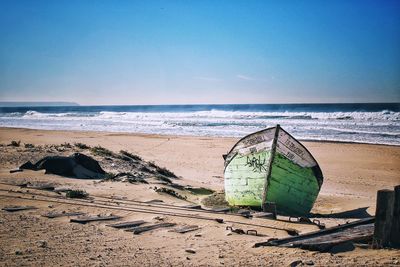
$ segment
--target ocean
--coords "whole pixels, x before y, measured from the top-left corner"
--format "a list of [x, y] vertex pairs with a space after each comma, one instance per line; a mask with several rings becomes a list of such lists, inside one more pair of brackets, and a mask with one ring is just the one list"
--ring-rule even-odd
[[182, 135], [228, 137], [240, 137], [259, 130], [279, 124], [287, 131], [300, 140], [321, 140], [396, 145], [400, 145], [400, 103], [370, 103], [368, 104], [267, 104], [213, 105], [158, 105], [124, 106], [74, 106], [30, 107], [0, 107], [0, 127], [16, 127], [36, 129], [61, 130], [102, 131], [172, 135]]

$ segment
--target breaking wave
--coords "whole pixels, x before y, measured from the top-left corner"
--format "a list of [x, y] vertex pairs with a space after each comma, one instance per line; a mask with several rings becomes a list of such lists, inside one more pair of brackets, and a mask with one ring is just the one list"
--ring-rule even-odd
[[216, 108], [210, 105], [203, 108], [184, 107], [164, 108], [148, 106], [138, 108], [131, 106], [116, 106], [111, 108], [107, 107], [75, 107], [70, 109], [53, 107], [46, 109], [31, 109], [27, 110], [15, 109], [4, 110], [0, 108], [0, 127], [17, 127], [41, 129], [103, 131], [161, 134], [215, 136], [226, 136], [237, 137], [275, 125], [279, 124], [299, 139], [308, 140], [319, 140], [342, 141], [400, 145], [400, 110], [383, 109], [370, 111], [357, 110], [328, 110], [311, 107], [304, 111], [300, 111], [296, 108], [288, 108], [284, 110], [267, 110], [267, 108], [252, 108], [229, 110], [229, 108]]

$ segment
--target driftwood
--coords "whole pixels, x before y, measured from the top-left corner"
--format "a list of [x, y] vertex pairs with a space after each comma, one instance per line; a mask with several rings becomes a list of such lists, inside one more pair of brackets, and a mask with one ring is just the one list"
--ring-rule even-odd
[[119, 223], [106, 225], [107, 226], [120, 229], [125, 228], [129, 228], [136, 227], [145, 223], [147, 222], [142, 220], [138, 220], [136, 221], [123, 222]]
[[255, 212], [257, 213], [253, 213], [252, 216], [255, 218], [267, 218], [272, 219], [274, 218], [274, 214], [269, 212]]
[[44, 184], [42, 185], [35, 185], [29, 186], [28, 184], [27, 188], [30, 189], [42, 190], [49, 191], [54, 191], [55, 189], [55, 187], [53, 185], [49, 184]]
[[182, 208], [194, 209], [198, 209], [201, 210], [202, 209], [201, 205], [185, 205], [187, 206], [182, 206]]
[[183, 233], [181, 234], [193, 231], [198, 230], [201, 228], [196, 225], [183, 225], [185, 226], [181, 226], [171, 230], [168, 232], [172, 232]]
[[291, 242], [281, 245], [285, 247], [298, 247], [304, 249], [323, 252], [327, 252], [332, 248], [338, 245], [348, 242], [364, 242], [372, 240], [374, 229], [374, 224], [373, 223], [369, 224], [356, 226], [352, 228], [348, 228], [342, 231], [329, 234], [308, 239]]
[[19, 211], [28, 210], [37, 209], [36, 207], [30, 206], [10, 206], [2, 208], [2, 210], [10, 212], [14, 212]]
[[139, 234], [144, 232], [149, 231], [160, 228], [171, 227], [177, 225], [174, 223], [158, 223], [160, 224], [156, 224], [145, 226], [140, 226], [126, 229], [125, 231], [132, 232], [134, 233], [132, 234]]
[[157, 199], [153, 199], [153, 200], [144, 201], [144, 203], [162, 203], [165, 201]]
[[230, 208], [228, 207], [224, 208], [214, 208], [210, 210], [214, 212], [225, 213], [230, 212]]
[[10, 173], [23, 172], [23, 169], [16, 168], [18, 169], [12, 169], [9, 171]]
[[49, 218], [54, 218], [70, 216], [77, 216], [85, 214], [81, 212], [65, 212], [57, 213], [51, 212], [49, 213], [44, 214], [41, 216]]
[[[372, 218], [363, 219], [359, 220], [349, 223], [329, 228], [324, 229], [319, 231], [316, 231], [293, 237], [289, 237], [280, 239], [269, 240], [265, 242], [260, 242], [255, 244], [254, 247], [267, 246], [279, 246], [288, 244], [300, 241], [313, 239], [318, 237], [327, 236], [336, 233], [343, 233], [343, 236], [345, 236], [349, 233], [343, 232], [347, 229], [350, 229], [361, 225], [372, 224], [376, 218], [372, 217]], [[365, 229], [371, 229], [367, 227], [364, 229], [367, 236], [370, 233]], [[327, 239], [326, 242], [330, 242]], [[359, 230], [357, 228], [356, 232]], [[330, 236], [333, 237], [334, 235]]]
[[116, 216], [110, 215], [112, 216], [84, 216], [76, 218], [70, 219], [70, 222], [82, 223], [83, 224], [90, 222], [97, 221], [113, 220], [121, 218], [120, 216]]

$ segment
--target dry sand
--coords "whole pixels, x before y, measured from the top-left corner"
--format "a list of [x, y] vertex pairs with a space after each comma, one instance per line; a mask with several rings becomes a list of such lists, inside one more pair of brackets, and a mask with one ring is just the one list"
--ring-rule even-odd
[[[214, 266], [259, 265], [286, 266], [297, 260], [312, 261], [316, 266], [337, 265], [398, 265], [400, 258], [399, 250], [375, 250], [358, 248], [338, 254], [322, 253], [275, 247], [251, 248], [256, 243], [270, 238], [286, 236], [286, 232], [255, 227], [265, 237], [231, 234], [225, 230], [226, 225], [210, 221], [163, 216], [164, 221], [185, 224], [200, 225], [201, 230], [184, 234], [172, 233], [165, 228], [134, 236], [130, 233], [106, 227], [105, 223], [97, 222], [84, 225], [70, 223], [68, 218], [47, 219], [39, 215], [52, 210], [78, 210], [92, 214], [111, 213], [124, 216], [124, 220], [139, 219], [155, 222], [156, 215], [125, 211], [119, 211], [42, 202], [0, 196], [2, 207], [10, 205], [34, 205], [40, 209], [13, 213], [0, 212], [0, 266], [20, 266], [25, 265], [42, 266], [86, 266], [163, 266], [167, 265], [180, 266]], [[223, 187], [223, 163], [222, 154], [226, 153], [237, 140], [233, 138], [223, 138], [164, 136], [98, 132], [74, 132], [0, 128], [0, 143], [5, 145], [14, 140], [39, 145], [81, 142], [93, 146], [100, 145], [114, 151], [127, 150], [172, 171], [180, 177], [176, 182], [183, 185], [201, 186], [221, 191]], [[376, 191], [400, 184], [400, 147], [376, 145], [317, 142], [303, 142], [321, 165], [325, 179], [313, 212], [329, 214], [364, 208], [372, 215], [375, 210]], [[20, 157], [23, 145], [19, 148], [3, 147], [0, 165], [0, 182], [11, 182], [32, 181], [49, 182], [57, 186], [83, 189], [91, 194], [108, 196], [116, 195], [142, 201], [160, 199], [172, 204], [185, 204], [185, 202], [167, 195], [162, 195], [149, 188], [154, 185], [113, 182], [98, 183], [92, 180], [79, 180], [30, 171], [10, 174], [9, 170], [18, 166], [25, 158]], [[282, 227], [291, 227], [303, 232], [317, 230], [314, 226], [252, 218], [251, 222]], [[200, 196], [189, 196], [189, 201], [200, 201]], [[248, 219], [234, 217], [234, 221], [249, 222]], [[0, 189], [16, 189], [6, 185], [0, 185]], [[327, 225], [338, 223], [334, 220], [326, 220]], [[196, 253], [184, 252], [188, 248], [193, 249]], [[242, 225], [234, 224], [234, 226], [249, 229]]]

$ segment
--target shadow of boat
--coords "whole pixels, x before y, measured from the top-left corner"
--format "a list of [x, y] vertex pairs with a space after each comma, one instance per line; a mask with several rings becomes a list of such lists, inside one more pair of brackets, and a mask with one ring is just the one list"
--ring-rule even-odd
[[363, 208], [359, 208], [351, 210], [336, 213], [326, 214], [314, 213], [310, 213], [310, 218], [325, 218], [344, 219], [360, 219], [373, 217], [367, 211], [368, 207], [361, 207]]

